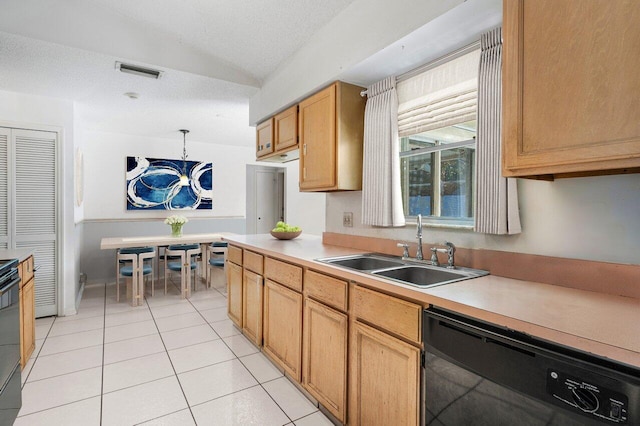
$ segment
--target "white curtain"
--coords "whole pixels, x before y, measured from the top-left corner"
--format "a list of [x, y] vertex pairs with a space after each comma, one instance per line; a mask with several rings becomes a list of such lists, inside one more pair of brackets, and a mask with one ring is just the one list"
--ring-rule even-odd
[[395, 77], [391, 76], [368, 87], [367, 92], [368, 97], [365, 110], [363, 162], [362, 219], [363, 224], [384, 227], [405, 226], [405, 219], [403, 210], [400, 177], [400, 169], [398, 127], [398, 101], [396, 92]]
[[500, 235], [505, 234], [516, 234], [521, 232], [521, 227], [519, 215], [516, 180], [512, 178], [503, 178], [501, 172], [501, 139], [502, 89], [501, 63], [502, 45], [502, 28], [497, 28], [482, 35], [478, 85], [478, 109], [476, 165], [477, 193], [475, 211], [475, 232]]

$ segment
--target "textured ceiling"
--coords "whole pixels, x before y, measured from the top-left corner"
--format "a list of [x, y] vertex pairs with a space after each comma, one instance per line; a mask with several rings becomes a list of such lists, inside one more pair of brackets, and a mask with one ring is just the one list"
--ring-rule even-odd
[[[119, 58], [0, 32], [0, 89], [75, 101], [76, 123], [82, 128], [94, 130], [166, 138], [179, 138], [178, 128], [186, 128], [192, 130], [189, 138], [204, 142], [252, 146], [254, 129], [248, 126], [248, 99], [257, 92], [256, 88], [175, 70], [164, 70], [163, 76], [157, 80], [116, 72], [114, 64]], [[131, 99], [123, 95], [127, 92], [136, 92], [141, 96], [137, 99]]]
[[185, 44], [233, 64], [261, 81], [276, 69], [279, 64], [297, 50], [318, 30], [354, 0], [261, 0], [257, 1], [203, 0], [87, 0], [101, 7], [113, 10], [156, 31], [171, 34]]
[[[289, 56], [306, 43], [313, 34], [354, 0], [262, 0], [258, 1], [230, 0], [3, 0], [0, 16], [0, 90], [67, 99], [75, 102], [76, 123], [80, 128], [155, 137], [175, 138], [179, 128], [189, 128], [191, 139], [206, 142], [251, 146], [254, 142], [254, 129], [249, 126], [249, 99], [257, 92], [262, 80], [271, 73]], [[123, 61], [163, 70], [165, 74], [157, 81], [114, 71], [114, 61]], [[133, 100], [122, 95], [127, 92], [140, 93], [139, 99]]]
[[[249, 99], [258, 93], [263, 82], [335, 18], [345, 26], [350, 24], [337, 16], [347, 8], [363, 4], [352, 0], [2, 0], [0, 19], [0, 90], [74, 100], [75, 122], [76, 128], [163, 138], [179, 138], [178, 129], [191, 129], [190, 139], [205, 142], [250, 146], [254, 145], [254, 129], [249, 126]], [[384, 76], [403, 71], [465, 43], [488, 25], [498, 24], [501, 19], [501, 0], [474, 0], [464, 2], [446, 16], [434, 20], [336, 77], [348, 81], [366, 85]], [[116, 72], [114, 65], [117, 60], [163, 70], [164, 74], [158, 81]], [[127, 92], [140, 93], [139, 99], [133, 100], [123, 96]], [[356, 10], [366, 20], [366, 10]], [[334, 34], [339, 41], [343, 32]]]

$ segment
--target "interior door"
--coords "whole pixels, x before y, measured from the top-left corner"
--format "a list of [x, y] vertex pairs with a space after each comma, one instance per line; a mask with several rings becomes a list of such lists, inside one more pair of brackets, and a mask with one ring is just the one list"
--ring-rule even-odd
[[[36, 317], [54, 315], [58, 314], [57, 275], [57, 193], [56, 154], [58, 141], [57, 132], [18, 129], [0, 128], [0, 157], [2, 157], [4, 140], [8, 136], [7, 162], [5, 166], [0, 158], [0, 219], [5, 223], [0, 225], [0, 248], [6, 238], [6, 248], [24, 248], [33, 250], [37, 272], [35, 276], [35, 293]], [[4, 187], [2, 181], [2, 174], [8, 172], [8, 178]], [[3, 236], [5, 225], [7, 237]]]
[[9, 247], [9, 206], [12, 204], [9, 200], [9, 178], [10, 174], [9, 169], [10, 164], [9, 157], [9, 145], [11, 133], [9, 128], [0, 128], [0, 249], [5, 249]]
[[278, 209], [277, 170], [256, 170], [256, 234], [267, 233], [274, 228], [276, 223], [280, 220]]

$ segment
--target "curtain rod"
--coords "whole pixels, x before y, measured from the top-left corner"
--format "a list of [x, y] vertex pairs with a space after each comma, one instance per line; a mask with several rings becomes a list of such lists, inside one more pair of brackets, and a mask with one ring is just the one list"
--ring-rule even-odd
[[[480, 48], [480, 40], [478, 40], [451, 52], [446, 54], [427, 63], [410, 70], [396, 77], [396, 83], [406, 80], [435, 67], [464, 55], [479, 48]], [[367, 95], [367, 90], [364, 90], [359, 93], [363, 97]]]

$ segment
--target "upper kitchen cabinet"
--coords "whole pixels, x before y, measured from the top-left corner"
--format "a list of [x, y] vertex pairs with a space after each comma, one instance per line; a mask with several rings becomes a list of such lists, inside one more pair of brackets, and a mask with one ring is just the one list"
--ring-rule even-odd
[[273, 153], [274, 149], [273, 138], [274, 140], [274, 119], [273, 117], [257, 125], [256, 130], [256, 155], [258, 159], [269, 154]]
[[636, 172], [640, 172], [640, 60], [640, 2], [631, 0], [505, 0], [503, 30], [503, 174], [507, 176], [546, 178]]
[[[288, 162], [299, 158], [298, 143], [298, 105], [294, 105], [286, 110], [279, 113], [273, 117], [257, 126], [257, 161], [282, 162]], [[260, 149], [262, 145], [265, 149]]]
[[365, 99], [359, 94], [364, 88], [340, 82], [335, 83], [299, 103], [298, 124], [300, 142], [300, 178], [299, 185], [301, 191], [315, 191], [319, 192], [349, 190], [360, 190], [362, 185], [362, 158]]
[[274, 117], [275, 127], [275, 151], [278, 153], [283, 153], [298, 148], [298, 106], [296, 105], [278, 114]]

